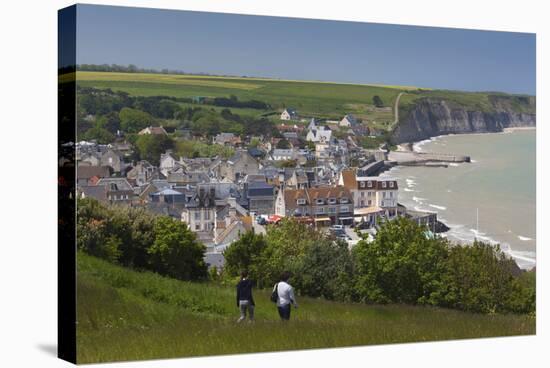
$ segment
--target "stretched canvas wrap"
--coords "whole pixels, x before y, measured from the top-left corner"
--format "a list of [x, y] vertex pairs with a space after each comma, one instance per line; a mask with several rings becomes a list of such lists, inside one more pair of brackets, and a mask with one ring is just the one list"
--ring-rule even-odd
[[75, 5], [59, 11], [59, 357], [74, 364], [322, 348], [535, 334], [536, 229], [535, 164], [536, 115], [534, 34], [290, 18], [87, 5]]

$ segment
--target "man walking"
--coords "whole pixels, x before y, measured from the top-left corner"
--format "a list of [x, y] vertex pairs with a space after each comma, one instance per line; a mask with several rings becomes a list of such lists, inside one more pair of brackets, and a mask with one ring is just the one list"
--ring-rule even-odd
[[241, 279], [237, 285], [237, 291], [236, 295], [237, 305], [240, 309], [240, 317], [237, 322], [241, 322], [246, 319], [246, 315], [248, 310], [249, 320], [254, 321], [254, 307], [255, 305], [252, 294], [252, 281], [248, 279], [248, 272], [244, 270], [241, 274]]
[[278, 310], [281, 320], [286, 321], [290, 320], [291, 308], [292, 303], [296, 309], [298, 306], [294, 295], [294, 291], [292, 286], [288, 284], [288, 280], [290, 276], [290, 272], [286, 271], [282, 273], [280, 280], [282, 280], [274, 286], [274, 290], [277, 294], [277, 306]]

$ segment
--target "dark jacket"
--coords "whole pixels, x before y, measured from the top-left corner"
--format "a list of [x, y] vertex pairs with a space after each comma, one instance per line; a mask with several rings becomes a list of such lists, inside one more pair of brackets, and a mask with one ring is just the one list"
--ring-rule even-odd
[[239, 306], [239, 301], [242, 300], [246, 300], [250, 301], [251, 305], [255, 305], [252, 294], [252, 290], [253, 284], [251, 280], [247, 279], [242, 279], [237, 285], [237, 289], [236, 298], [237, 306]]

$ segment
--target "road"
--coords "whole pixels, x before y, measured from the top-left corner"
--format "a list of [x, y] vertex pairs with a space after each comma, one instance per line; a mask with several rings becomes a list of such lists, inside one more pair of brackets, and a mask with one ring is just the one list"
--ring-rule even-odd
[[399, 119], [399, 112], [398, 108], [400, 97], [406, 92], [403, 92], [399, 93], [396, 99], [394, 109], [395, 121], [394, 119], [393, 126], [394, 126], [398, 123]]

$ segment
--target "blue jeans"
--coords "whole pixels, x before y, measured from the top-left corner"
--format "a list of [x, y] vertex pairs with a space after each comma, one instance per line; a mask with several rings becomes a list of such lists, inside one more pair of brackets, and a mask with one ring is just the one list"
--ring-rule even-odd
[[284, 320], [288, 320], [290, 319], [291, 309], [291, 304], [285, 304], [287, 305], [278, 306], [278, 311], [281, 319]]

